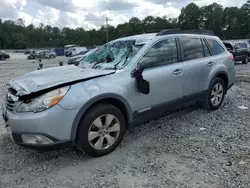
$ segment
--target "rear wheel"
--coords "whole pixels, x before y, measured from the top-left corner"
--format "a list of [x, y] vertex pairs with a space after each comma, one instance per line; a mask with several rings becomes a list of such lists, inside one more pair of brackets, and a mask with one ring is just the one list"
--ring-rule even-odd
[[223, 103], [226, 91], [226, 87], [224, 81], [220, 78], [214, 78], [211, 83], [206, 96], [204, 100], [201, 105], [202, 105], [203, 108], [210, 110], [215, 110], [221, 107], [222, 103]]
[[249, 60], [249, 56], [247, 54], [246, 58], [242, 61], [243, 64], [247, 64]]
[[126, 124], [125, 119], [122, 113], [119, 109], [112, 105], [108, 104], [98, 104], [93, 107], [83, 116], [81, 121], [79, 125], [76, 142], [77, 148], [88, 155], [94, 157], [100, 157], [110, 153], [120, 144], [124, 136], [126, 129]]

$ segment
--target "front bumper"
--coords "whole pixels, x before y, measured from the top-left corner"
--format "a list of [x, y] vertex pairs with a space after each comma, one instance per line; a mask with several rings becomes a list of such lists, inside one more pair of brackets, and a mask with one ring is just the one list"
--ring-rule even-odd
[[20, 133], [22, 132], [15, 133], [17, 132], [12, 132], [11, 135], [12, 138], [15, 143], [20, 146], [27, 148], [39, 150], [48, 150], [62, 148], [69, 148], [73, 145], [71, 141], [61, 141], [48, 135], [46, 135], [42, 133], [33, 133], [33, 135], [41, 135], [49, 138], [54, 141], [54, 143], [48, 144], [28, 144], [23, 142], [22, 137], [23, 134], [32, 134], [30, 133], [24, 132]]
[[[14, 112], [10, 112], [6, 109], [4, 103], [2, 106], [2, 115], [6, 124], [6, 126], [14, 142], [19, 145], [29, 148], [36, 149], [48, 149], [69, 147], [73, 145], [73, 143], [71, 140], [71, 131], [74, 120], [78, 110], [67, 110], [62, 107], [57, 105], [49, 109], [42, 112], [36, 113], [30, 112], [20, 113]], [[38, 136], [47, 138], [52, 141], [49, 144], [37, 142], [38, 143], [31, 143], [26, 141], [21, 137], [25, 135]]]

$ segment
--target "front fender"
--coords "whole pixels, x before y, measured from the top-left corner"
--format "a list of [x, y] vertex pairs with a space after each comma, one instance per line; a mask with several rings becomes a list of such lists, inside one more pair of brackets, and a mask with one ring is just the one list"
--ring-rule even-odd
[[75, 141], [77, 133], [78, 126], [82, 117], [87, 110], [94, 104], [104, 99], [110, 98], [118, 100], [125, 106], [127, 113], [128, 120], [128, 124], [130, 124], [132, 121], [132, 112], [131, 108], [129, 104], [123, 97], [113, 93], [106, 93], [104, 94], [103, 94], [96, 96], [93, 98], [87, 101], [79, 110], [75, 118], [72, 126], [71, 135], [71, 140], [74, 141]]

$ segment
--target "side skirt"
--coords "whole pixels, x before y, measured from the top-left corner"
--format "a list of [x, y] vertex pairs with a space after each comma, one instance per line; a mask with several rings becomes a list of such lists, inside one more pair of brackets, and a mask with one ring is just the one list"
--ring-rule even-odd
[[147, 122], [151, 120], [156, 119], [171, 113], [176, 112], [176, 111], [192, 105], [197, 104], [197, 102], [199, 102], [203, 100], [207, 92], [208, 91], [204, 91], [196, 94], [191, 95], [168, 102], [143, 109], [139, 111], [135, 111], [133, 114], [133, 121], [132, 125], [139, 125]]

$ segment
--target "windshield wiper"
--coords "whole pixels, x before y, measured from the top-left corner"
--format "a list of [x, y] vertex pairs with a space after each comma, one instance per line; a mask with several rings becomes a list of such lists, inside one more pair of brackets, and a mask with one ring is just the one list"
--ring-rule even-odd
[[96, 64], [97, 66], [98, 64], [106, 62], [106, 63], [110, 63], [115, 60], [113, 59], [112, 58], [109, 53], [108, 53], [105, 58], [103, 58], [96, 62], [92, 67], [92, 68], [96, 68]]
[[100, 61], [95, 62], [93, 66], [91, 67], [94, 69], [97, 67], [95, 66], [101, 63], [104, 63], [106, 61], [104, 59], [100, 59], [103, 61], [98, 60]]

